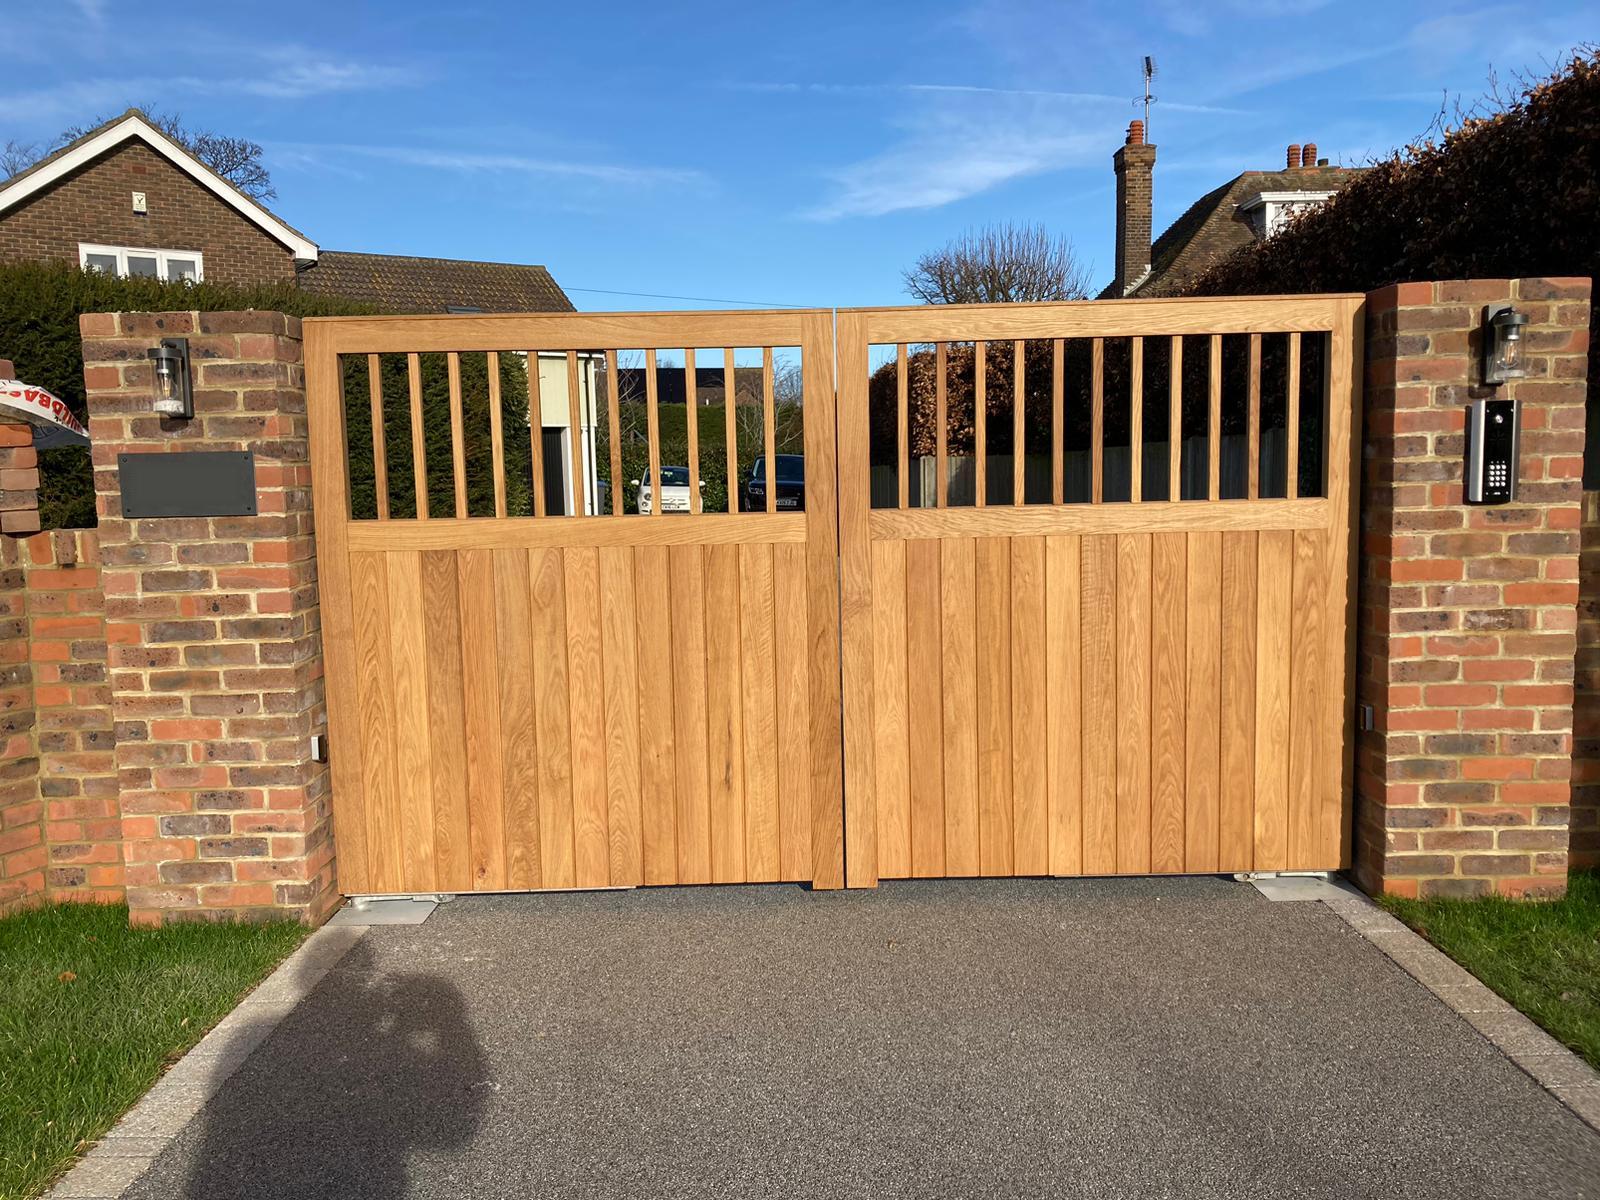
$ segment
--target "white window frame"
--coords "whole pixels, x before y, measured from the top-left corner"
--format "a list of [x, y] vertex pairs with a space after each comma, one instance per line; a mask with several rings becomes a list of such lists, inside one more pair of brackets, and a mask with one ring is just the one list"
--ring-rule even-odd
[[115, 256], [117, 263], [116, 274], [120, 277], [128, 277], [127, 260], [129, 255], [154, 257], [157, 261], [157, 278], [163, 282], [168, 282], [168, 260], [172, 258], [192, 259], [196, 266], [195, 283], [204, 282], [203, 254], [198, 251], [171, 249], [157, 249], [84, 243], [79, 243], [80, 268], [88, 269], [88, 257], [92, 254]]
[[1241, 211], [1248, 214], [1258, 236], [1263, 239], [1269, 238], [1280, 230], [1292, 214], [1302, 209], [1319, 205], [1335, 194], [1332, 190], [1302, 191], [1281, 191], [1263, 192], [1241, 207]]

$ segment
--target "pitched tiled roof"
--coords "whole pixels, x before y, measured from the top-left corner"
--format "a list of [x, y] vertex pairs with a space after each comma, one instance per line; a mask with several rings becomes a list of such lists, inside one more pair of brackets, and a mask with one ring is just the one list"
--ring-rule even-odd
[[1248, 214], [1240, 211], [1240, 206], [1263, 192], [1336, 191], [1362, 173], [1360, 168], [1317, 167], [1274, 172], [1248, 171], [1199, 198], [1152, 245], [1152, 267], [1147, 277], [1128, 294], [1145, 298], [1173, 294], [1235, 250], [1257, 239]]
[[543, 266], [333, 251], [323, 251], [316, 265], [299, 273], [298, 284], [305, 291], [372, 303], [391, 313], [442, 313], [452, 309], [474, 309], [488, 313], [551, 311], [574, 311], [574, 306]]

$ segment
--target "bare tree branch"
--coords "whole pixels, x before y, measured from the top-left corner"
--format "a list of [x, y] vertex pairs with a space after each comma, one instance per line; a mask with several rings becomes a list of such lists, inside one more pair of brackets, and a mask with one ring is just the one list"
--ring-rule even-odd
[[923, 255], [903, 276], [908, 293], [924, 303], [994, 303], [1080, 299], [1088, 297], [1091, 281], [1089, 268], [1078, 257], [1069, 238], [1051, 236], [1043, 226], [1002, 223], [965, 233], [938, 251]]

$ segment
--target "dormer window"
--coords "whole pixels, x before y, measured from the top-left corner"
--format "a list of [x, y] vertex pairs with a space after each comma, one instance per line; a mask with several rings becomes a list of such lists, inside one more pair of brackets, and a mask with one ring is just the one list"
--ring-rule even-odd
[[1294, 213], [1322, 204], [1335, 193], [1330, 190], [1296, 191], [1264, 192], [1240, 204], [1240, 211], [1247, 217], [1257, 237], [1263, 240], [1278, 232]]
[[170, 281], [202, 282], [203, 276], [203, 256], [199, 251], [146, 249], [79, 243], [80, 265], [84, 270], [94, 270], [120, 276], [155, 278]]

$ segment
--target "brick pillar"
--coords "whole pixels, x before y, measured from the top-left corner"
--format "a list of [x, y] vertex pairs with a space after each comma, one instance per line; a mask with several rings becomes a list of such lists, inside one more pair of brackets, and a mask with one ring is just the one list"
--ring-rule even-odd
[[[1403, 283], [1369, 295], [1357, 690], [1359, 701], [1372, 706], [1375, 727], [1358, 740], [1355, 874], [1362, 887], [1404, 895], [1559, 894], [1567, 871], [1589, 282], [1575, 278]], [[1503, 506], [1467, 506], [1462, 502], [1467, 404], [1477, 396], [1479, 334], [1484, 304], [1513, 303], [1528, 315], [1529, 377], [1495, 390], [1519, 401], [1522, 436], [1518, 500]]]
[[29, 655], [25, 571], [21, 545], [15, 538], [0, 538], [0, 914], [32, 901], [44, 892], [47, 852], [44, 842], [43, 808], [39, 797], [34, 695]]
[[[327, 767], [310, 760], [310, 736], [324, 721], [300, 324], [280, 313], [88, 314], [81, 319], [100, 536], [128, 901], [136, 923], [211, 916], [260, 919], [283, 914], [316, 923], [335, 902]], [[247, 449], [255, 451], [257, 515], [127, 520], [121, 516], [119, 454]], [[151, 413], [146, 351], [165, 336], [188, 336], [194, 371], [195, 419], [176, 422]]]

